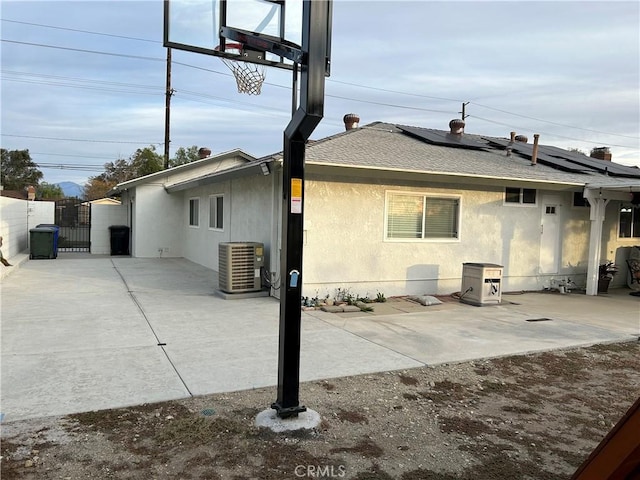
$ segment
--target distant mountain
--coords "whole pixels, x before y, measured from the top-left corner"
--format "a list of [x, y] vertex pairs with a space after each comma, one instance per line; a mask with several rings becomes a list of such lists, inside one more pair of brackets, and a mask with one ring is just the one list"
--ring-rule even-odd
[[83, 190], [84, 190], [82, 186], [76, 183], [72, 182], [61, 182], [56, 184], [61, 188], [63, 192], [66, 197], [74, 197], [83, 198]]

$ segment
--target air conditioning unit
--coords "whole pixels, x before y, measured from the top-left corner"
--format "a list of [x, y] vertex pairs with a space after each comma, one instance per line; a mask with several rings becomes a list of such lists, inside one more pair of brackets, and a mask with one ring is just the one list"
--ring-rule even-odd
[[501, 303], [501, 297], [502, 293], [501, 284], [502, 280], [503, 266], [489, 263], [464, 263], [463, 268], [461, 298], [461, 302], [477, 306], [495, 305]]
[[262, 289], [261, 280], [261, 269], [264, 265], [264, 244], [255, 242], [223, 242], [219, 244], [219, 287], [223, 292], [230, 293], [238, 293], [258, 291]]

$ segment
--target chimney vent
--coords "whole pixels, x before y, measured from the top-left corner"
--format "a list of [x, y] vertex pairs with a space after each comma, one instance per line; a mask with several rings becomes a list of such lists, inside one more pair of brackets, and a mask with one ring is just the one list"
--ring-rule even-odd
[[528, 141], [528, 137], [525, 135], [517, 135], [513, 138], [516, 142], [527, 143]]
[[451, 134], [462, 135], [464, 132], [465, 123], [464, 120], [460, 119], [453, 119], [449, 122], [450, 132]]
[[205, 147], [201, 147], [198, 151], [198, 155], [199, 159], [203, 159], [211, 156], [211, 151], [209, 148]]
[[34, 186], [28, 186], [27, 189], [27, 199], [30, 201], [34, 201], [36, 197], [36, 190]]
[[515, 141], [516, 133], [517, 132], [513, 131], [511, 132], [510, 133], [510, 141], [513, 142]]
[[345, 125], [345, 130], [350, 130], [356, 128], [358, 128], [358, 123], [359, 125], [360, 118], [357, 114], [351, 113], [344, 115], [343, 120], [343, 121]]
[[610, 151], [609, 147], [596, 147], [592, 149], [590, 153], [590, 157], [593, 158], [602, 160], [607, 161], [611, 161], [612, 159], [612, 155]]

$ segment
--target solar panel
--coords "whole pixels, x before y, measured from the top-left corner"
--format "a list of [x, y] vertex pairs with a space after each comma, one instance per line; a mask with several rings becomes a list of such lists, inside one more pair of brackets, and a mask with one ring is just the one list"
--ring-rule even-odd
[[[564, 159], [549, 155], [543, 152], [539, 145], [537, 161], [542, 164], [565, 171], [581, 173], [586, 172], [595, 172], [596, 170], [587, 166], [574, 163]], [[521, 142], [510, 142], [510, 140], [497, 138], [492, 138], [482, 137], [489, 142], [507, 148], [510, 144], [513, 151], [524, 155], [531, 158], [533, 153], [533, 145]]]
[[396, 125], [399, 129], [413, 137], [427, 142], [431, 144], [453, 147], [471, 149], [485, 149], [488, 144], [475, 140], [471, 139], [463, 135], [457, 135], [442, 131], [428, 129], [415, 127]]
[[611, 162], [592, 158], [580, 153], [571, 151], [564, 150], [560, 148], [552, 146], [542, 146], [543, 152], [551, 156], [563, 158], [571, 162], [591, 168], [604, 173], [605, 171], [610, 174], [615, 176], [634, 177], [640, 177], [640, 170]]

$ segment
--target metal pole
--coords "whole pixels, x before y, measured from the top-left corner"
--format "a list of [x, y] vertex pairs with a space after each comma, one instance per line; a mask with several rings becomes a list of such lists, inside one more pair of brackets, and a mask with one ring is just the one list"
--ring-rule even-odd
[[324, 109], [324, 90], [331, 8], [331, 1], [304, 0], [303, 7], [302, 51], [306, 61], [301, 64], [301, 82], [300, 104], [284, 132], [281, 277], [279, 352], [277, 400], [272, 405], [280, 418], [296, 416], [307, 409], [299, 404], [299, 382], [303, 243], [304, 164], [306, 142], [323, 117]]
[[171, 86], [171, 48], [167, 48], [166, 82], [165, 105], [165, 125], [164, 148], [164, 169], [169, 169], [169, 164], [170, 130], [170, 107], [171, 97], [173, 93]]

